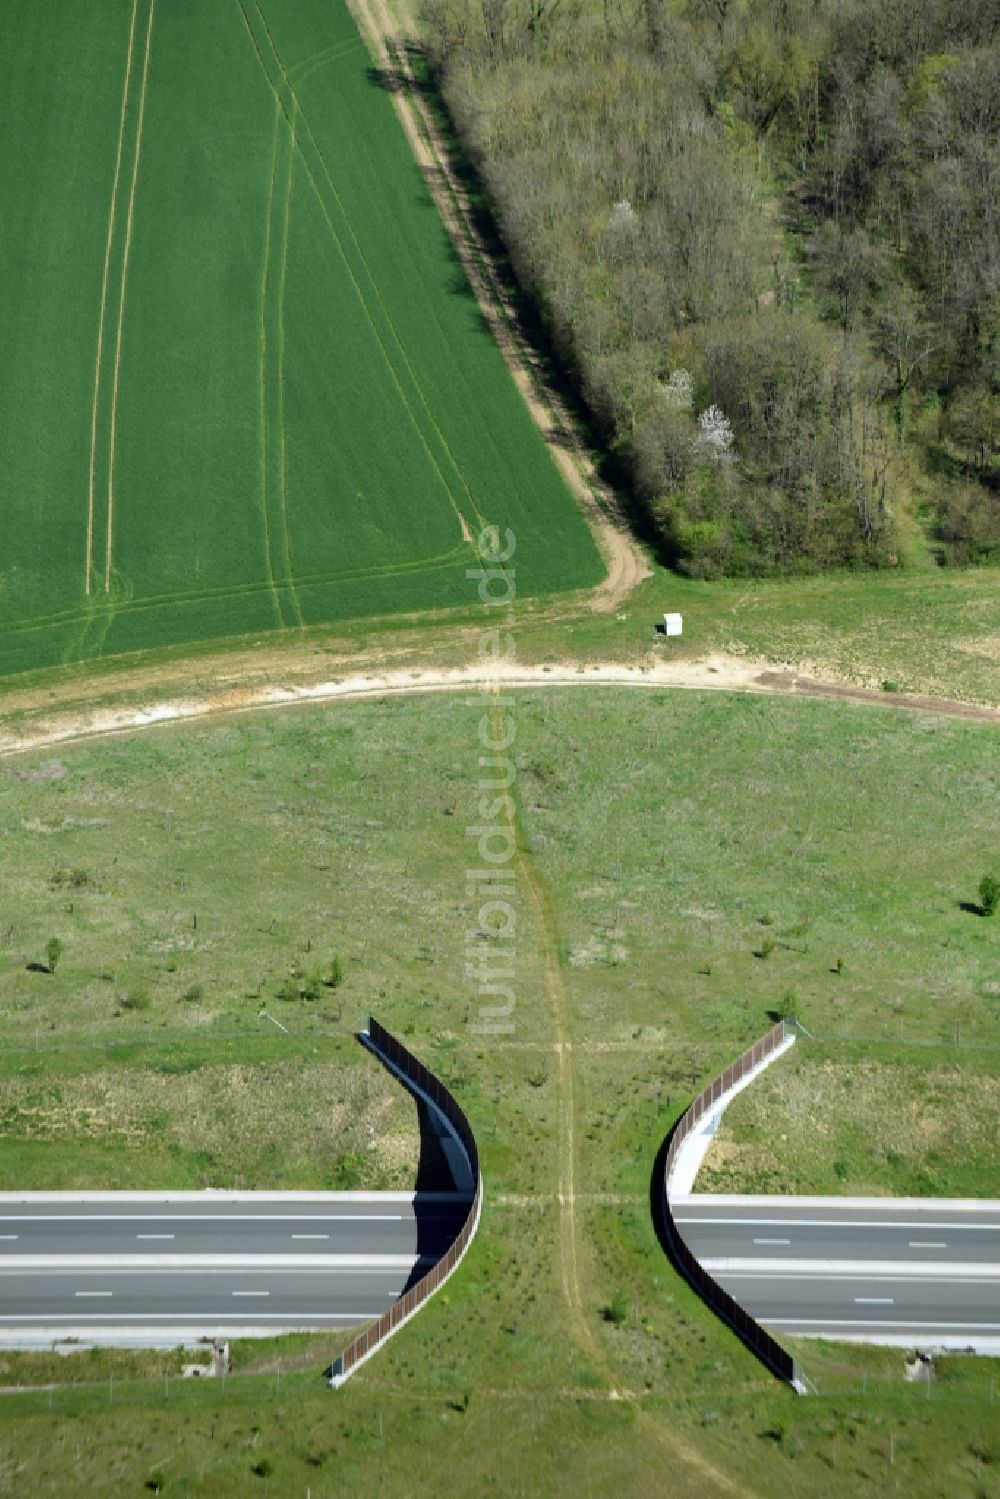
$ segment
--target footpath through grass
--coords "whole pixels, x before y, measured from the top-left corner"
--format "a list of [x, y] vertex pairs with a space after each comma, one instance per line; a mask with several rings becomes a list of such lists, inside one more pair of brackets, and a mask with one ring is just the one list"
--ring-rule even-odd
[[[987, 1495], [997, 1455], [988, 1364], [953, 1360], [930, 1398], [904, 1381], [902, 1352], [806, 1347], [802, 1356], [821, 1398], [800, 1403], [772, 1382], [673, 1274], [654, 1236], [647, 1199], [662, 1136], [698, 1087], [762, 1029], [790, 989], [809, 1028], [898, 1033], [901, 1001], [906, 1034], [945, 1043], [959, 1017], [964, 1040], [998, 1044], [997, 927], [963, 909], [996, 847], [997, 740], [992, 728], [842, 705], [721, 696], [596, 690], [521, 693], [508, 704], [517, 726], [515, 785], [523, 850], [546, 897], [567, 999], [573, 1093], [577, 1311], [569, 1315], [562, 1278], [562, 1087], [532, 892], [518, 883], [514, 1034], [476, 1035], [480, 1001], [464, 964], [488, 944], [465, 881], [475, 856], [482, 702], [440, 698], [350, 705], [181, 729], [5, 764], [0, 775], [0, 833], [8, 876], [0, 1040], [30, 1049], [3, 1062], [10, 1106], [0, 1143], [15, 1172], [30, 1158], [34, 1186], [66, 1181], [71, 1146], [62, 1125], [91, 1104], [110, 1125], [124, 1090], [135, 1100], [129, 1127], [105, 1141], [100, 1182], [124, 1187], [183, 1140], [184, 1117], [223, 1067], [261, 1094], [252, 1112], [205, 1122], [209, 1167], [271, 1182], [280, 1166], [269, 1145], [287, 1125], [297, 1182], [329, 1185], [343, 1136], [325, 1148], [316, 1129], [289, 1117], [359, 1072], [377, 1068], [334, 1030], [374, 1007], [457, 1091], [481, 1140], [487, 1194], [481, 1233], [462, 1272], [415, 1322], [337, 1397], [320, 1384], [331, 1340], [296, 1341], [292, 1374], [267, 1349], [238, 1355], [248, 1381], [164, 1391], [162, 1373], [69, 1391], [5, 1397], [0, 1474], [22, 1491], [102, 1493], [156, 1480], [177, 1494], [344, 1492], [437, 1493], [594, 1493], [628, 1475], [627, 1492], [673, 1492], [838, 1495], [845, 1491]], [[883, 1158], [880, 1179], [973, 1181], [972, 1170], [944, 1153], [988, 1151], [988, 1132], [915, 1139], [904, 1172]], [[908, 1047], [892, 1099], [910, 1111], [951, 1064], [949, 1051]], [[314, 1000], [278, 997], [292, 968], [305, 977], [337, 951], [343, 981]], [[801, 1152], [798, 1186], [828, 1189], [827, 1163]], [[54, 975], [29, 970], [54, 934], [65, 946]], [[960, 1062], [995, 1093], [993, 1051]], [[76, 1037], [136, 1044], [60, 1051]], [[290, 1028], [264, 1039], [265, 1007]], [[177, 1047], [176, 1092], [159, 1082]], [[176, 1168], [201, 1181], [193, 1149]], [[19, 1363], [10, 1382], [32, 1382], [31, 1365]], [[224, 1027], [246, 1039], [208, 1043]], [[301, 1079], [284, 1066], [298, 1052]]]

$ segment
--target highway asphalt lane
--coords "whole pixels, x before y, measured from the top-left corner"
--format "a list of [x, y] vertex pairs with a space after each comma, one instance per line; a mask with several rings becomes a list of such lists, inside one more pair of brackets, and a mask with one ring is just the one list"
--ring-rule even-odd
[[284, 1255], [301, 1253], [442, 1255], [457, 1234], [468, 1211], [467, 1199], [427, 1199], [363, 1203], [348, 1198], [324, 1201], [218, 1201], [202, 1203], [121, 1201], [0, 1203], [0, 1264], [8, 1256], [131, 1254], [147, 1253]]
[[87, 1326], [198, 1326], [219, 1330], [251, 1324], [288, 1328], [341, 1326], [374, 1318], [387, 1309], [412, 1280], [446, 1251], [468, 1213], [468, 1199], [454, 1195], [432, 1194], [359, 1198], [348, 1195], [295, 1199], [221, 1195], [195, 1200], [139, 1200], [120, 1197], [0, 1200], [0, 1332], [22, 1333], [26, 1327], [76, 1329], [85, 1334]]
[[1000, 1278], [953, 1276], [947, 1278], [916, 1276], [901, 1279], [891, 1276], [849, 1273], [810, 1275], [782, 1271], [779, 1275], [747, 1271], [719, 1273], [716, 1277], [736, 1301], [765, 1325], [788, 1332], [822, 1333], [834, 1337], [839, 1333], [859, 1333], [868, 1328], [914, 1334], [915, 1341], [932, 1341], [936, 1335], [973, 1337], [977, 1334], [1000, 1335]]
[[295, 1269], [282, 1265], [274, 1268], [216, 1269], [134, 1268], [0, 1271], [0, 1324], [14, 1328], [26, 1326], [70, 1328], [126, 1323], [147, 1326], [199, 1324], [210, 1330], [265, 1323], [291, 1328], [328, 1328], [373, 1319], [386, 1310], [404, 1289], [412, 1267], [395, 1266], [384, 1269]]
[[929, 1343], [940, 1337], [996, 1339], [1000, 1333], [1000, 1203], [960, 1204], [943, 1201], [851, 1201], [693, 1196], [673, 1200], [673, 1213], [678, 1229], [697, 1258], [738, 1303], [775, 1331], [831, 1336], [898, 1335]]
[[928, 1203], [915, 1210], [912, 1205], [887, 1203], [844, 1206], [828, 1200], [821, 1205], [796, 1203], [795, 1198], [764, 1206], [758, 1200], [745, 1201], [736, 1197], [725, 1203], [700, 1203], [696, 1195], [673, 1201], [674, 1217], [690, 1249], [700, 1260], [734, 1258], [877, 1261], [990, 1262], [1000, 1265], [1000, 1204], [989, 1204], [986, 1211]]

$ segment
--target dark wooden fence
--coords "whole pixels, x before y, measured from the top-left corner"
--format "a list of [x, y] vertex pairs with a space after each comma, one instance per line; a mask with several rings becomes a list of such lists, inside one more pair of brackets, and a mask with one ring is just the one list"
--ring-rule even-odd
[[673, 1129], [665, 1159], [663, 1187], [664, 1230], [670, 1252], [681, 1272], [702, 1298], [737, 1334], [748, 1348], [776, 1375], [799, 1389], [803, 1389], [794, 1360], [788, 1352], [704, 1270], [685, 1242], [674, 1220], [670, 1204], [669, 1183], [674, 1162], [684, 1142], [705, 1114], [718, 1102], [719, 1098], [770, 1055], [785, 1039], [785, 1024], [782, 1020], [700, 1093]]
[[444, 1256], [385, 1313], [354, 1340], [335, 1362], [331, 1371], [332, 1379], [338, 1383], [345, 1378], [427, 1300], [448, 1277], [460, 1262], [478, 1226], [482, 1189], [477, 1145], [468, 1120], [450, 1092], [406, 1047], [374, 1018], [370, 1016], [368, 1033], [374, 1047], [395, 1066], [406, 1079], [427, 1095], [452, 1126], [467, 1156], [475, 1188], [467, 1216], [459, 1233]]

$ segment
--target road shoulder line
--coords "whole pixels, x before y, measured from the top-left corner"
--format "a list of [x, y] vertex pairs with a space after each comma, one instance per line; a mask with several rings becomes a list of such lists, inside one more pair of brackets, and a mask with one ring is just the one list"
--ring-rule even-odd
[[903, 1212], [940, 1212], [1000, 1213], [1000, 1199], [953, 1199], [938, 1197], [849, 1197], [810, 1195], [792, 1196], [781, 1195], [700, 1193], [689, 1192], [671, 1193], [671, 1202], [678, 1209], [723, 1207], [736, 1209], [753, 1207], [794, 1210], [801, 1208], [821, 1208], [827, 1210], [864, 1210], [897, 1214]]

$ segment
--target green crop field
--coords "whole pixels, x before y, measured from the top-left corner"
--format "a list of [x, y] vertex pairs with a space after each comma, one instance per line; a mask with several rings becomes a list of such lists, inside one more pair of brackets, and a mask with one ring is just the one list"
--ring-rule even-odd
[[5, 85], [0, 106], [0, 320], [3, 474], [0, 480], [0, 673], [364, 615], [454, 606], [475, 600], [471, 541], [486, 523], [512, 528], [518, 540], [519, 593], [536, 594], [595, 582], [602, 570], [594, 543], [492, 341], [394, 113], [345, 4], [323, 0], [227, 0], [182, 7], [155, 0], [9, 0], [0, 13]]

